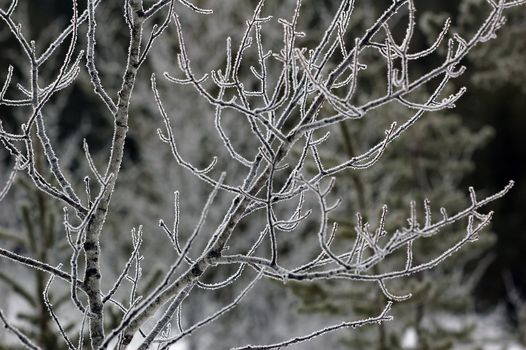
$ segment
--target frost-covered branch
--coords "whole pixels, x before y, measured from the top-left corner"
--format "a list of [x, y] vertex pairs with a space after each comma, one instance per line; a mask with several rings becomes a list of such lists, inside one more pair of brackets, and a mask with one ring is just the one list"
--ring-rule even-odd
[[[354, 241], [345, 240], [333, 217], [335, 211], [344, 210], [337, 188], [343, 171], [359, 172], [381, 163], [396, 141], [428, 113], [450, 109], [461, 102], [466, 88], [450, 93], [448, 84], [466, 71], [461, 62], [475, 46], [494, 38], [504, 22], [505, 9], [521, 5], [525, 1], [488, 1], [489, 13], [470, 38], [451, 32], [449, 18], [429, 47], [415, 51], [413, 44], [417, 26], [417, 8], [413, 0], [393, 0], [362, 33], [350, 27], [356, 1], [342, 0], [320, 38], [308, 35], [300, 19], [307, 4], [297, 0], [291, 14], [268, 14], [266, 1], [258, 1], [237, 39], [225, 36], [225, 55], [216, 66], [203, 70], [192, 46], [201, 44], [187, 33], [185, 10], [195, 16], [213, 13], [187, 0], [159, 0], [145, 8], [142, 0], [126, 0], [122, 12], [129, 39], [125, 61], [114, 63], [123, 69], [117, 94], [113, 97], [98, 51], [104, 44], [97, 34], [97, 11], [105, 2], [88, 0], [85, 11], [79, 15], [76, 0], [72, 0], [72, 20], [39, 55], [35, 41], [28, 40], [13, 17], [18, 1], [13, 1], [7, 10], [0, 10], [0, 17], [27, 60], [28, 79], [20, 78], [9, 65], [0, 93], [0, 105], [13, 109], [27, 107], [23, 120], [13, 128], [0, 120], [0, 143], [12, 159], [13, 168], [0, 192], [0, 202], [16, 184], [14, 177], [27, 176], [38, 192], [64, 205], [63, 232], [69, 247], [69, 274], [48, 263], [0, 248], [0, 256], [49, 274], [51, 278], [44, 291], [44, 303], [69, 349], [81, 348], [86, 320], [92, 349], [127, 348], [135, 338], [145, 350], [157, 343], [163, 350], [193, 334], [241, 305], [247, 293], [267, 280], [290, 281], [360, 281], [378, 286], [384, 309], [378, 315], [327, 326], [305, 335], [266, 345], [248, 345], [235, 349], [275, 349], [301, 343], [334, 331], [388, 321], [391, 304], [409, 299], [390, 290], [385, 282], [403, 278], [432, 269], [478, 237], [493, 217], [482, 212], [484, 206], [504, 196], [511, 189], [513, 181], [500, 192], [479, 200], [470, 187], [471, 203], [465, 208], [432, 220], [433, 203], [424, 200], [422, 224], [413, 201], [407, 214], [407, 226], [388, 229], [388, 207], [384, 205], [379, 216], [372, 219], [362, 212], [356, 214]], [[210, 188], [192, 229], [188, 230], [184, 210], [187, 199], [175, 190], [173, 228], [167, 227], [165, 218], [156, 217], [131, 232], [130, 253], [108, 285], [103, 285], [102, 238], [108, 219], [124, 220], [110, 203], [121, 180], [129, 129], [138, 125], [132, 105], [142, 75], [150, 76], [147, 108], [159, 114], [158, 136], [184, 174], [194, 177]], [[87, 174], [68, 173], [51, 133], [47, 115], [50, 102], [78, 79], [83, 68], [89, 77], [87, 85], [112, 121], [112, 136], [105, 144], [106, 160], [101, 168], [85, 139], [80, 154]], [[169, 100], [173, 87], [198, 95], [195, 103], [204, 103], [205, 122], [218, 134], [207, 138], [219, 141], [212, 156], [203, 151], [186, 153], [186, 131], [179, 129], [179, 118], [191, 118], [179, 110], [182, 100]], [[360, 119], [379, 118], [373, 112], [389, 113], [392, 106], [404, 110], [404, 118], [378, 129], [365, 150], [334, 155], [335, 128]], [[148, 253], [145, 227], [158, 221], [177, 257], [166, 257], [159, 275], [144, 289], [143, 254]], [[54, 277], [67, 281], [74, 311], [83, 315], [77, 348], [50, 301], [47, 293]], [[183, 328], [181, 324], [183, 305], [194, 302], [192, 296], [228, 288], [235, 292], [226, 305]], [[415, 242], [443, 234], [452, 226], [465, 225], [463, 236], [435, 256], [422, 262], [413, 249]], [[171, 72], [139, 72], [146, 66], [152, 51], [171, 32], [175, 46]], [[373, 97], [363, 94], [363, 79], [374, 54], [386, 74], [377, 78], [384, 86]], [[42, 73], [58, 51], [66, 53], [45, 85]], [[413, 66], [431, 54], [440, 59], [437, 66], [418, 71]], [[36, 348], [29, 339], [10, 324], [0, 311], [1, 320], [27, 347]], [[116, 306], [120, 316], [110, 329], [105, 310]], [[78, 36], [84, 24], [86, 32], [86, 50], [78, 49]], [[405, 256], [403, 266], [382, 266], [394, 256]], [[271, 42], [268, 32], [281, 32], [281, 42]], [[179, 334], [170, 335], [173, 319], [178, 318]], [[406, 31], [399, 39], [395, 27], [401, 20]], [[231, 203], [225, 208], [219, 197], [227, 196]], [[293, 245], [283, 243], [294, 239]]]

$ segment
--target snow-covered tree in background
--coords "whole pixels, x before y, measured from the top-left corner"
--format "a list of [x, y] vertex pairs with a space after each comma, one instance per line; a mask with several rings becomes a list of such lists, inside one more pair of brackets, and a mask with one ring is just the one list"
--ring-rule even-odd
[[[467, 204], [470, 199], [461, 188], [462, 179], [475, 167], [471, 160], [473, 152], [485, 145], [492, 132], [488, 126], [475, 133], [462, 125], [461, 117], [445, 110], [428, 116], [407, 132], [405, 138], [397, 142], [380, 163], [365, 171], [343, 173], [337, 177], [336, 191], [343, 194], [344, 202], [332, 219], [339, 225], [341, 234], [352, 240], [356, 239], [356, 218], [349, 214], [358, 211], [366, 218], [375, 218], [383, 204], [388, 205], [392, 228], [403, 226], [405, 219], [405, 208], [413, 199], [422, 202], [427, 198], [433, 203], [440, 203], [448, 209], [456, 210]], [[488, 341], [475, 331], [477, 325], [470, 317], [475, 315], [473, 289], [493, 256], [488, 249], [494, 241], [494, 235], [484, 235], [467, 253], [455, 255], [433, 270], [410, 279], [398, 280], [396, 289], [411, 290], [413, 298], [395, 307], [394, 312], [397, 322], [364, 329], [360, 332], [350, 332], [341, 339], [349, 348], [396, 349], [406, 346], [408, 334], [415, 333], [415, 348], [430, 349], [448, 349], [466, 345], [477, 346]], [[386, 299], [382, 293], [366, 284], [330, 283], [315, 283], [311, 284], [292, 284], [293, 291], [303, 299], [298, 310], [307, 313], [367, 315], [378, 310]], [[388, 115], [375, 115], [360, 121], [359, 127], [353, 127], [356, 121], [340, 124], [340, 139], [323, 158], [336, 163], [341, 156], [351, 157], [369, 144], [371, 139], [388, 123], [403, 117], [406, 112], [403, 108], [393, 108]], [[459, 238], [464, 228], [451, 226], [444, 235], [420, 241], [413, 246], [413, 254], [420, 260], [426, 260], [438, 254]], [[383, 67], [383, 61], [370, 59], [362, 80], [369, 82], [361, 91], [362, 98], [382, 90], [384, 82], [374, 78]], [[430, 36], [429, 44], [433, 43], [438, 32], [433, 33], [429, 21], [433, 18], [439, 33], [448, 17], [443, 14], [436, 14], [420, 9], [421, 17], [417, 27], [425, 29]], [[362, 22], [370, 21], [382, 8], [377, 4], [369, 4], [369, 11], [359, 8], [363, 17]], [[387, 264], [398, 264], [405, 259], [405, 252], [398, 252]], [[426, 40], [421, 40], [413, 43], [413, 47], [424, 44]], [[352, 24], [356, 25], [360, 18], [355, 18]], [[316, 170], [315, 163], [307, 165]], [[414, 70], [426, 69], [418, 66]], [[353, 303], [348, 300], [360, 300]]]
[[[302, 16], [311, 4], [293, 3], [290, 13], [274, 12], [276, 5], [255, 3], [239, 36], [223, 37], [225, 56], [207, 48], [198, 31], [190, 38], [187, 29], [195, 16], [214, 14], [185, 0], [148, 3], [137, 0], [125, 1], [122, 26], [99, 19], [104, 2], [90, 0], [82, 11], [74, 1], [71, 24], [41, 49], [16, 22], [16, 0], [1, 10], [0, 16], [26, 59], [17, 63], [17, 72], [9, 66], [0, 95], [0, 103], [10, 108], [11, 119], [0, 130], [0, 139], [12, 165], [13, 177], [6, 171], [7, 184], [0, 197], [14, 199], [14, 178], [23, 176], [38, 192], [64, 206], [62, 241], [70, 244], [69, 257], [54, 256], [51, 260], [25, 256], [1, 247], [0, 256], [50, 274], [43, 301], [67, 347], [80, 348], [84, 335], [93, 348], [126, 347], [134, 338], [140, 348], [166, 348], [196, 333], [237, 307], [252, 288], [252, 294], [277, 282], [364, 284], [377, 287], [383, 306], [368, 315], [346, 314], [285, 341], [275, 338], [291, 334], [268, 332], [263, 341], [271, 345], [241, 347], [269, 349], [296, 344], [342, 329], [387, 322], [392, 303], [402, 303], [411, 296], [407, 287], [399, 297], [398, 281], [416, 273], [424, 275], [476, 238], [492, 217], [480, 208], [505, 194], [512, 185], [482, 200], [470, 188], [468, 201], [462, 208], [451, 205], [439, 211], [424, 199], [405, 208], [407, 223], [390, 217], [389, 212], [403, 213], [405, 198], [389, 198], [389, 185], [403, 169], [396, 167], [368, 189], [377, 195], [357, 206], [359, 191], [343, 192], [349, 181], [339, 175], [347, 171], [367, 182], [382, 161], [408, 129], [418, 126], [423, 115], [453, 107], [464, 91], [448, 92], [448, 82], [465, 71], [460, 61], [477, 45], [495, 37], [508, 8], [522, 5], [523, 1], [488, 1], [481, 5], [488, 14], [470, 37], [448, 32], [448, 21], [431, 47], [415, 52], [411, 43], [417, 29], [414, 1], [387, 1], [381, 14], [358, 33], [353, 26], [354, 1], [344, 1], [334, 10], [324, 32], [310, 31]], [[75, 164], [65, 168], [72, 151], [57, 147], [52, 127], [53, 104], [87, 72], [94, 102], [110, 129], [106, 139], [92, 135], [98, 142], [85, 141], [75, 149]], [[106, 235], [123, 242], [131, 229], [130, 254], [117, 275], [110, 256], [104, 256]], [[142, 149], [145, 164], [152, 160], [153, 169], [130, 171], [136, 164], [125, 156], [125, 140], [151, 145]], [[71, 308], [58, 313], [48, 299], [48, 290], [69, 291]], [[423, 257], [415, 254], [413, 249], [432, 237], [451, 243]], [[104, 23], [121, 35], [129, 35], [128, 52], [104, 38]], [[154, 124], [160, 127], [157, 135], [179, 167], [176, 171], [157, 144], [143, 136]], [[353, 238], [336, 224], [344, 213], [358, 209]], [[2, 322], [29, 348], [44, 346], [16, 328], [2, 313]], [[171, 205], [153, 206], [129, 196], [141, 188], [155, 195], [152, 199]], [[231, 300], [216, 310], [195, 306], [221, 294]], [[435, 54], [443, 60], [426, 70], [414, 70], [415, 63]], [[161, 256], [150, 249], [161, 239], [174, 250]], [[353, 151], [341, 149], [341, 131], [359, 147]], [[126, 208], [140, 205], [141, 216], [128, 221]], [[463, 233], [454, 240], [440, 238], [461, 224]], [[279, 309], [280, 296], [267, 293], [273, 299], [257, 302]], [[77, 327], [65, 329], [59, 317], [78, 320]], [[226, 326], [236, 331], [249, 321], [248, 317]], [[80, 31], [86, 31], [85, 51], [79, 50]], [[440, 123], [437, 131], [448, 131], [447, 123]], [[158, 223], [165, 236], [160, 236], [153, 226]], [[171, 98], [174, 88], [186, 92]], [[98, 54], [106, 55], [104, 64], [99, 63]], [[443, 159], [445, 170], [453, 158]], [[463, 130], [453, 121], [453, 131]], [[415, 156], [404, 154], [409, 164]], [[144, 226], [130, 227], [135, 220]], [[120, 248], [108, 245], [110, 253]], [[97, 158], [89, 150], [97, 148]]]

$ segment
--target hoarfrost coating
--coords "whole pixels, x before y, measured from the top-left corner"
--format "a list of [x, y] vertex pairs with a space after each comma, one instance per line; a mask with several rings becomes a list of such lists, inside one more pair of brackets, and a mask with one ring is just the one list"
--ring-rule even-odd
[[[395, 141], [427, 114], [455, 107], [466, 90], [450, 91], [450, 81], [464, 74], [463, 58], [475, 47], [497, 37], [509, 9], [524, 5], [526, 1], [488, 1], [480, 4], [488, 13], [473, 34], [464, 36], [450, 31], [451, 21], [447, 19], [433, 44], [424, 50], [414, 51], [411, 44], [417, 30], [414, 0], [387, 1], [380, 15], [361, 34], [351, 30], [356, 1], [344, 0], [332, 14], [325, 31], [317, 38], [302, 30], [302, 14], [311, 3], [298, 0], [290, 13], [267, 13], [268, 4], [260, 0], [252, 10], [239, 37], [225, 37], [225, 56], [220, 56], [206, 72], [191, 56], [200, 41], [186, 36], [185, 21], [197, 16], [214, 16], [213, 11], [184, 0], [160, 0], [152, 4], [137, 0], [127, 0], [121, 12], [128, 30], [117, 28], [129, 41], [124, 60], [113, 62], [122, 74], [115, 92], [108, 87], [115, 83], [100, 68], [99, 50], [113, 50], [97, 30], [97, 16], [106, 4], [96, 0], [88, 0], [84, 10], [73, 0], [70, 24], [45, 45], [31, 39], [17, 19], [18, 0], [0, 10], [0, 17], [27, 61], [7, 68], [0, 95], [0, 104], [19, 116], [0, 125], [0, 142], [11, 163], [0, 197], [5, 202], [21, 176], [42, 199], [63, 207], [59, 240], [70, 252], [61, 257], [48, 250], [37, 256], [27, 256], [7, 247], [0, 249], [0, 257], [47, 273], [48, 283], [40, 283], [43, 305], [52, 318], [63, 345], [73, 350], [89, 345], [94, 349], [126, 348], [140, 339], [137, 349], [172, 348], [241, 305], [248, 293], [257, 293], [264, 281], [330, 283], [337, 280], [375, 284], [386, 299], [380, 311], [363, 318], [339, 320], [287, 339], [268, 340], [266, 345], [240, 345], [235, 349], [277, 349], [295, 345], [345, 328], [372, 327], [392, 319], [391, 307], [412, 297], [410, 292], [391, 291], [390, 282], [432, 269], [479, 237], [493, 216], [482, 208], [505, 195], [513, 185], [512, 181], [497, 193], [481, 198], [469, 187], [470, 204], [452, 213], [427, 200], [409, 203], [406, 225], [388, 231], [389, 207], [383, 205], [377, 218], [355, 212], [355, 234], [351, 243], [343, 238], [332, 215], [341, 208], [336, 188], [344, 171], [358, 172], [378, 165]], [[141, 226], [125, 228], [131, 233], [127, 260], [113, 277], [107, 270], [102, 241], [114, 222], [122, 224], [125, 214], [116, 210], [112, 198], [119, 195], [126, 168], [135, 165], [126, 159], [126, 143], [140, 119], [138, 109], [133, 107], [136, 91], [150, 75], [149, 104], [157, 108], [158, 137], [169, 151], [175, 164], [206, 185], [208, 193], [196, 193], [202, 205], [199, 215], [194, 215], [193, 228], [185, 220], [185, 199], [177, 188], [173, 196], [173, 218], [154, 214]], [[49, 114], [60, 95], [65, 93], [85, 75], [93, 95], [91, 100], [111, 123], [112, 134], [103, 145], [81, 140], [83, 157], [74, 158], [80, 172], [64, 166], [66, 155], [57, 149]], [[334, 127], [343, 123], [358, 123], [378, 110], [387, 113], [395, 106], [405, 111], [404, 117], [372, 136], [368, 147], [345, 159], [326, 155], [334, 150]], [[206, 125], [196, 131], [217, 132], [200, 136], [218, 141], [212, 155], [201, 151], [202, 143], [188, 155], [188, 137], [173, 125], [176, 118], [195, 118], [177, 113], [178, 100], [168, 102], [172, 89], [190, 89], [204, 106], [194, 110], [207, 114]], [[464, 224], [463, 236], [431, 259], [423, 261], [414, 255], [413, 243], [442, 233], [447, 226]], [[148, 272], [146, 238], [151, 239], [151, 223], [158, 223], [166, 242], [173, 247], [157, 275]], [[195, 301], [191, 297], [205, 293], [231, 293], [230, 301], [198, 319], [184, 315]], [[375, 96], [363, 94], [363, 76], [374, 58], [384, 64], [377, 78], [385, 88]], [[70, 294], [66, 301], [78, 320], [72, 327], [64, 327], [50, 294], [53, 289]], [[42, 349], [41, 339], [33, 339], [0, 312], [2, 323], [26, 348]], [[161, 72], [152, 52], [165, 41], [173, 41], [170, 69]], [[439, 64], [422, 72], [411, 68], [431, 54], [442, 59]], [[384, 262], [399, 251], [406, 251], [403, 266], [391, 266]], [[271, 42], [273, 35], [279, 27], [282, 41]], [[395, 26], [404, 22], [405, 31]]]

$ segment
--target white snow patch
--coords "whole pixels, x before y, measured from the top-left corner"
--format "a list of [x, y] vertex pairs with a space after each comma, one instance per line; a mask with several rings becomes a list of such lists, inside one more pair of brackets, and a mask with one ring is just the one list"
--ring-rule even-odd
[[411, 327], [406, 330], [402, 338], [401, 345], [403, 349], [416, 349], [418, 342], [418, 337], [417, 333], [415, 329]]

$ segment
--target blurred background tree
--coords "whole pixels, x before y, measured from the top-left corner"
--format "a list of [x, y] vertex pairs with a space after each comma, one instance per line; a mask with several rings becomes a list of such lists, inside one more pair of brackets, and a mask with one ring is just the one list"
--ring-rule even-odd
[[[434, 113], [410, 130], [410, 136], [393, 147], [382, 163], [366, 171], [343, 174], [336, 183], [349, 185], [340, 189], [345, 202], [345, 212], [334, 220], [355, 240], [357, 220], [349, 213], [361, 212], [364, 223], [379, 216], [378, 210], [384, 202], [388, 207], [392, 226], [399, 227], [407, 211], [393, 212], [391, 208], [408, 208], [410, 200], [415, 199], [420, 211], [425, 198], [453, 209], [466, 203], [470, 199], [463, 189], [468, 185], [484, 186], [485, 181], [490, 181], [489, 192], [512, 177], [520, 182], [511, 202], [498, 204], [495, 209], [502, 217], [495, 221], [494, 233], [483, 237], [465, 254], [456, 255], [430, 273], [413, 278], [408, 285], [392, 285], [393, 290], [404, 292], [413, 291], [413, 296], [396, 315], [399, 322], [348, 334], [342, 341], [351, 348], [398, 349], [409, 346], [419, 349], [455, 349], [465, 345], [470, 349], [480, 348], [489, 341], [476, 332], [478, 320], [464, 316], [494, 309], [497, 304], [509, 302], [502, 276], [505, 271], [511, 270], [516, 289], [516, 298], [525, 292], [525, 272], [521, 258], [524, 254], [524, 236], [521, 229], [524, 216], [517, 212], [526, 198], [525, 188], [520, 179], [525, 179], [524, 163], [516, 159], [525, 159], [523, 140], [520, 135], [524, 125], [526, 67], [525, 12], [517, 10], [508, 17], [509, 32], [499, 32], [499, 39], [489, 45], [476, 48], [465, 63], [472, 68], [456, 85], [468, 87], [468, 92], [454, 114]], [[344, 314], [350, 311], [362, 315], [381, 308], [383, 296], [368, 286], [328, 285], [312, 284], [308, 287], [298, 284], [292, 288], [303, 300], [299, 311]], [[460, 2], [415, 2], [419, 14], [421, 34], [411, 45], [416, 52], [431, 45], [448, 17], [452, 17], [453, 31], [469, 36], [481, 17], [484, 1], [467, 0]], [[400, 112], [390, 109], [390, 114], [364, 120], [360, 123], [342, 124], [341, 142], [328, 157], [335, 157], [343, 151], [352, 156], [368, 145]], [[453, 230], [447, 235], [425, 241], [413, 249], [421, 258], [435, 256], [458, 234]], [[360, 10], [352, 23], [374, 19], [382, 10], [384, 4], [357, 4]], [[369, 63], [364, 79], [370, 81], [372, 95], [386, 83], [378, 81], [379, 73]], [[523, 327], [523, 308], [511, 302], [508, 315], [519, 330]], [[405, 257], [399, 256], [400, 261], [393, 260], [391, 264], [399, 264]], [[363, 300], [354, 305], [350, 300]], [[433, 57], [429, 57], [429, 65], [433, 65]], [[369, 225], [374, 228], [377, 223], [373, 221]], [[411, 67], [417, 70], [427, 67]]]

